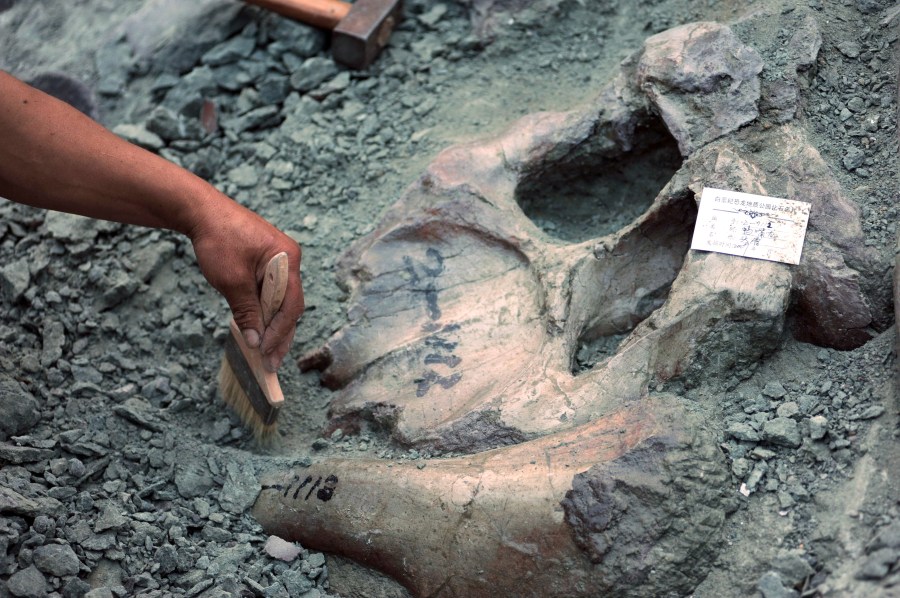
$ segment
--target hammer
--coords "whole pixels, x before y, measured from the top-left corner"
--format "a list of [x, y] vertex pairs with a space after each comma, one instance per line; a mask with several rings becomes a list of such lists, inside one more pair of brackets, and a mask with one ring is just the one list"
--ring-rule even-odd
[[394, 26], [401, 18], [401, 0], [358, 0], [352, 4], [339, 0], [243, 0], [247, 3], [253, 4], [285, 16], [319, 28], [332, 30], [332, 54], [336, 61], [355, 69], [362, 69], [368, 66], [386, 44]]

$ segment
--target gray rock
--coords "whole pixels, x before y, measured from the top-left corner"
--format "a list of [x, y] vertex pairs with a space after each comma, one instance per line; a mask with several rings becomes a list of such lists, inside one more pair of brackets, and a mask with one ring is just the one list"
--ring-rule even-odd
[[0, 270], [0, 291], [9, 303], [15, 303], [22, 297], [29, 287], [31, 279], [29, 268], [29, 262], [27, 258], [21, 258], [5, 265]]
[[137, 279], [146, 282], [153, 278], [163, 265], [171, 261], [175, 253], [175, 244], [167, 240], [162, 240], [137, 249], [131, 255], [131, 259], [134, 267], [133, 270]]
[[181, 467], [175, 476], [175, 482], [177, 490], [182, 497], [188, 499], [194, 498], [205, 495], [213, 486], [214, 482], [208, 469], [202, 463], [192, 460], [188, 460], [186, 464]]
[[754, 492], [765, 474], [767, 473], [769, 467], [767, 461], [758, 461], [748, 476], [745, 482], [747, 488], [750, 492]]
[[257, 479], [253, 468], [247, 464], [231, 461], [226, 464], [226, 479], [219, 497], [219, 502], [223, 510], [235, 514], [243, 513], [252, 506], [261, 490], [261, 486]]
[[290, 77], [290, 84], [293, 89], [302, 92], [307, 92], [314, 89], [338, 73], [338, 68], [332, 59], [323, 57], [312, 57], [305, 61]]
[[314, 552], [309, 555], [307, 561], [311, 567], [315, 568], [324, 566], [325, 562], [325, 557], [323, 553], [318, 552]]
[[117, 598], [110, 587], [99, 587], [91, 590], [84, 594], [83, 598]]
[[78, 574], [81, 567], [81, 563], [72, 548], [67, 544], [48, 544], [34, 549], [33, 558], [34, 565], [41, 571], [49, 575], [60, 577], [72, 576]]
[[900, 549], [900, 520], [891, 523], [880, 530], [873, 541], [870, 549], [875, 550], [886, 547], [891, 548]]
[[110, 549], [116, 545], [116, 535], [112, 532], [107, 533], [97, 534], [92, 534], [87, 538], [80, 542], [81, 547], [87, 550], [101, 552]]
[[49, 211], [45, 217], [43, 226], [52, 237], [65, 243], [71, 243], [92, 242], [100, 232], [113, 232], [120, 228], [120, 224], [98, 220], [61, 212]]
[[850, 417], [851, 420], [865, 420], [877, 418], [884, 414], [885, 410], [883, 405], [878, 404], [876, 405], [871, 405], [865, 408], [858, 413]]
[[195, 68], [180, 80], [178, 84], [169, 90], [163, 100], [163, 104], [178, 113], [190, 118], [198, 118], [205, 98], [214, 96], [219, 90], [212, 69], [204, 65]]
[[865, 100], [864, 100], [858, 96], [854, 96], [847, 102], [847, 106], [852, 112], [856, 113], [860, 113], [866, 111], [867, 107]]
[[211, 66], [219, 66], [236, 62], [241, 59], [249, 57], [255, 48], [255, 39], [247, 36], [241, 35], [224, 42], [215, 46], [203, 55], [201, 59], [202, 63]]
[[146, 129], [150, 132], [157, 135], [163, 140], [167, 142], [179, 139], [183, 139], [187, 137], [187, 129], [181, 117], [171, 110], [163, 106], [157, 106], [151, 113], [145, 125]]
[[42, 341], [41, 366], [47, 368], [52, 367], [62, 356], [65, 343], [65, 330], [63, 325], [60, 321], [53, 319], [45, 318], [42, 327]]
[[103, 287], [103, 292], [96, 300], [94, 306], [97, 311], [104, 311], [109, 309], [118, 305], [130, 297], [136, 292], [140, 285], [139, 281], [123, 270], [119, 269], [111, 272], [106, 275], [102, 283]]
[[83, 598], [85, 594], [91, 590], [91, 586], [85, 581], [78, 578], [71, 578], [65, 585], [62, 590], [62, 594], [63, 598]]
[[179, 320], [168, 327], [167, 331], [169, 339], [173, 346], [180, 349], [196, 349], [202, 347], [208, 336], [201, 319], [194, 317], [187, 317]]
[[868, 579], [875, 580], [884, 578], [888, 573], [893, 565], [900, 560], [900, 553], [897, 549], [885, 547], [877, 550], [870, 554], [857, 575], [858, 579]]
[[328, 34], [323, 31], [293, 20], [279, 18], [274, 20], [268, 30], [269, 37], [274, 41], [281, 42], [290, 48], [291, 53], [300, 58], [309, 58], [321, 53], [325, 48], [328, 42]]
[[800, 410], [798, 404], [793, 401], [786, 401], [777, 407], [776, 412], [777, 417], [783, 417], [792, 418], [798, 415]]
[[329, 95], [343, 91], [349, 87], [350, 83], [350, 74], [347, 70], [339, 73], [331, 79], [325, 82], [310, 93], [317, 99], [323, 99]]
[[253, 130], [267, 128], [278, 125], [282, 119], [280, 109], [276, 106], [269, 105], [255, 108], [245, 113], [238, 117], [224, 121], [222, 126], [237, 133]]
[[168, 575], [177, 569], [177, 550], [172, 544], [163, 544], [156, 552], [154, 557], [160, 568], [159, 570], [162, 575]]
[[794, 448], [799, 447], [802, 441], [798, 425], [796, 421], [789, 418], [777, 417], [768, 421], [763, 425], [762, 436], [763, 440], [772, 444]]
[[203, 54], [243, 28], [251, 16], [240, 10], [241, 6], [219, 0], [199, 0], [187, 3], [176, 0], [150, 0], [142, 4], [142, 8], [125, 19], [120, 28], [136, 55], [151, 62], [154, 69], [178, 73], [186, 72], [195, 65]]
[[758, 75], [763, 70], [763, 61], [754, 49], [742, 43], [727, 26], [709, 22], [686, 24], [647, 38], [637, 67], [638, 83], [655, 105], [678, 143], [682, 155], [687, 156], [703, 145], [756, 119], [758, 115], [757, 103], [760, 97], [760, 83]]
[[50, 450], [26, 446], [21, 446], [5, 443], [0, 443], [0, 462], [12, 463], [13, 464], [34, 463], [51, 458], [54, 452]]
[[253, 78], [251, 74], [244, 69], [241, 64], [236, 63], [219, 66], [212, 69], [213, 77], [217, 85], [223, 89], [234, 92], [239, 92], [253, 82]]
[[779, 399], [784, 397], [787, 393], [786, 389], [783, 386], [779, 381], [769, 381], [765, 386], [762, 391], [763, 395], [775, 399]]
[[165, 146], [164, 142], [158, 135], [147, 130], [143, 125], [129, 124], [119, 124], [113, 128], [112, 132], [129, 142], [152, 151], [156, 151]]
[[238, 543], [232, 546], [224, 546], [214, 560], [212, 564], [218, 567], [223, 571], [231, 570], [240, 567], [242, 563], [245, 563], [257, 554], [257, 549], [249, 543]]
[[279, 580], [287, 591], [290, 596], [301, 596], [315, 587], [315, 583], [300, 571], [293, 569], [288, 569], [279, 576]]
[[26, 434], [40, 421], [39, 403], [32, 394], [24, 389], [16, 380], [0, 375], [0, 412], [3, 416], [0, 420], [0, 440], [14, 436]]
[[7, 582], [7, 588], [10, 594], [19, 598], [42, 598], [47, 596], [49, 587], [45, 576], [33, 565], [12, 574]]
[[258, 174], [255, 167], [250, 164], [243, 164], [228, 171], [227, 178], [240, 188], [248, 188], [256, 186], [259, 180]]
[[201, 536], [206, 540], [221, 543], [225, 543], [231, 541], [233, 537], [232, 533], [225, 529], [216, 526], [208, 522], [201, 531]]
[[129, 47], [125, 44], [114, 43], [101, 46], [95, 54], [95, 65], [100, 78], [96, 87], [98, 93], [109, 96], [116, 96], [122, 93], [128, 81], [130, 70], [134, 64]]
[[268, 77], [259, 83], [257, 87], [259, 94], [259, 101], [265, 105], [278, 104], [284, 101], [288, 94], [290, 87], [288, 77], [287, 76], [272, 76]]
[[836, 45], [837, 49], [845, 56], [849, 58], [856, 58], [860, 55], [861, 51], [859, 43], [853, 40], [848, 39], [840, 42]]
[[101, 533], [110, 530], [118, 530], [123, 528], [127, 525], [129, 520], [122, 513], [122, 509], [115, 503], [110, 502], [104, 505], [99, 516], [94, 524], [93, 530], [97, 533]]
[[784, 585], [791, 587], [796, 587], [809, 577], [814, 574], [814, 570], [800, 552], [792, 550], [785, 550], [778, 553], [771, 563], [772, 568], [779, 573]]
[[787, 588], [783, 585], [780, 575], [774, 571], [769, 571], [762, 575], [757, 584], [757, 588], [764, 598], [798, 598], [798, 594], [795, 590]]
[[828, 430], [828, 422], [827, 418], [821, 415], [817, 415], [809, 418], [809, 428], [810, 438], [814, 440], [820, 440], [824, 438]]
[[728, 425], [725, 431], [727, 435], [741, 441], [757, 442], [761, 439], [757, 431], [753, 429], [750, 425], [742, 422], [735, 422]]
[[850, 171], [854, 170], [862, 166], [865, 160], [866, 156], [864, 151], [854, 146], [848, 148], [843, 157], [842, 162], [845, 168]]

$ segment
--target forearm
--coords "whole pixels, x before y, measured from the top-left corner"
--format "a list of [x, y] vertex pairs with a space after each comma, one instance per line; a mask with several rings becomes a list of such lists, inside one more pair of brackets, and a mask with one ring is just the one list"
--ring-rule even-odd
[[187, 234], [198, 220], [198, 212], [209, 208], [208, 203], [224, 199], [206, 182], [178, 166], [121, 139], [68, 105], [26, 85], [0, 70], [0, 196], [36, 207], [76, 213], [91, 217], [127, 223], [175, 230]]

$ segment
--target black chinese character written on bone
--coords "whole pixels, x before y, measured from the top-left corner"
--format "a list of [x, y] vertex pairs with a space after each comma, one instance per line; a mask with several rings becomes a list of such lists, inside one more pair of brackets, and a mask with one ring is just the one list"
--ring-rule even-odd
[[[424, 344], [431, 350], [424, 356], [424, 364], [429, 365], [442, 365], [452, 369], [457, 367], [461, 362], [461, 358], [453, 353], [459, 343], [455, 335], [460, 329], [459, 324], [449, 324], [441, 328], [435, 333], [425, 339]], [[446, 390], [452, 387], [462, 379], [462, 373], [456, 372], [448, 376], [443, 376], [433, 369], [428, 368], [423, 375], [414, 381], [417, 385], [416, 396], [421, 398], [425, 396], [433, 386], [438, 386]]]
[[[428, 349], [423, 360], [425, 366], [443, 366], [452, 369], [457, 367], [461, 362], [461, 358], [453, 353], [459, 342], [451, 335], [460, 329], [458, 324], [452, 324], [441, 327], [439, 321], [442, 315], [439, 302], [437, 279], [445, 272], [444, 256], [435, 248], [427, 248], [425, 254], [425, 260], [419, 260], [407, 255], [403, 257], [404, 266], [409, 278], [408, 286], [414, 292], [424, 293], [427, 313], [431, 321], [423, 327], [427, 332], [438, 331], [424, 339], [424, 344]], [[443, 375], [434, 369], [429, 367], [421, 376], [415, 379], [417, 397], [422, 398], [435, 386], [445, 389], [451, 388], [461, 380], [463, 373], [455, 372], [450, 375]]]
[[435, 264], [432, 265], [416, 260], [409, 256], [402, 256], [406, 272], [410, 275], [409, 285], [414, 291], [423, 292], [429, 317], [433, 320], [438, 320], [441, 316], [441, 311], [438, 305], [438, 293], [435, 279], [444, 272], [444, 258], [439, 251], [429, 247], [426, 251], [426, 257]]

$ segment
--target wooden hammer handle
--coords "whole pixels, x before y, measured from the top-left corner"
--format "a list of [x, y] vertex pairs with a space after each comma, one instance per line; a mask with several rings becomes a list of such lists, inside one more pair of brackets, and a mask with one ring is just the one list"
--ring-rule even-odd
[[243, 0], [247, 3], [259, 6], [263, 8], [319, 28], [331, 30], [348, 14], [352, 6], [351, 4], [340, 0]]

